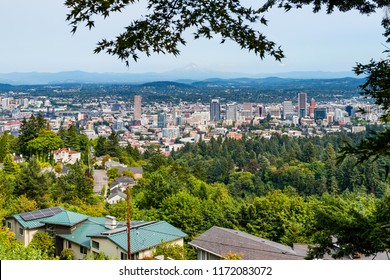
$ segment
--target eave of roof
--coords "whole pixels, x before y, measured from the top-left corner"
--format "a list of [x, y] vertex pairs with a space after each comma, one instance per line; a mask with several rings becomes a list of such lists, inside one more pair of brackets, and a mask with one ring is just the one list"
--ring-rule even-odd
[[217, 227], [215, 226], [210, 229], [189, 243], [193, 246], [217, 256], [228, 254], [230, 252], [239, 254], [243, 254], [243, 259], [302, 259], [305, 257], [296, 253], [291, 247], [255, 236], [235, 230]]

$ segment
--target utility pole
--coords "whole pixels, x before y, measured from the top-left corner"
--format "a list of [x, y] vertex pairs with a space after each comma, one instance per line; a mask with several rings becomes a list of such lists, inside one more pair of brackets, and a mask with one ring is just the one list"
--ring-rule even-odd
[[131, 222], [130, 215], [130, 190], [131, 186], [129, 184], [127, 187], [127, 194], [126, 198], [127, 206], [127, 244], [128, 242], [127, 251], [127, 259], [130, 260], [131, 258], [131, 242], [130, 225], [130, 220]]

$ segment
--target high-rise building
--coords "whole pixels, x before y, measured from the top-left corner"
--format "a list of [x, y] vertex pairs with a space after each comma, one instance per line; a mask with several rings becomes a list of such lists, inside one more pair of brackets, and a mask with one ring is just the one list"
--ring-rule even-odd
[[314, 111], [316, 107], [316, 103], [314, 99], [313, 98], [310, 100], [309, 111], [309, 116], [312, 118], [314, 118]]
[[344, 119], [344, 112], [346, 112], [338, 108], [336, 108], [335, 111], [335, 121], [339, 121]]
[[281, 110], [279, 106], [274, 106], [270, 108], [269, 112], [271, 117], [274, 118], [280, 118], [281, 116]]
[[235, 104], [228, 104], [227, 106], [226, 115], [226, 119], [229, 120], [237, 120], [237, 105]]
[[265, 109], [263, 105], [257, 105], [256, 114], [258, 114], [259, 117], [265, 117], [266, 113]]
[[345, 110], [348, 114], [348, 116], [352, 116], [353, 112], [353, 106], [349, 105], [347, 106], [346, 106]]
[[315, 108], [314, 111], [314, 118], [315, 120], [322, 119], [327, 119], [327, 108]]
[[289, 119], [287, 118], [292, 118], [292, 117], [294, 113], [292, 102], [293, 101], [286, 100], [284, 101], [283, 102], [283, 110], [284, 118]]
[[163, 128], [162, 131], [162, 137], [165, 138], [173, 139], [174, 138], [179, 138], [180, 136], [180, 131], [178, 127], [170, 127], [168, 128]]
[[298, 113], [299, 117], [306, 117], [307, 113], [307, 93], [303, 92], [302, 92], [298, 94]]
[[210, 105], [210, 121], [215, 122], [217, 122], [221, 120], [220, 107], [220, 103], [219, 99], [212, 99]]
[[166, 112], [162, 112], [158, 114], [157, 121], [157, 127], [163, 129], [161, 128], [166, 128], [166, 118], [167, 120]]
[[142, 99], [140, 95], [135, 95], [134, 98], [134, 120], [141, 120], [141, 116], [142, 112], [141, 107], [141, 99]]

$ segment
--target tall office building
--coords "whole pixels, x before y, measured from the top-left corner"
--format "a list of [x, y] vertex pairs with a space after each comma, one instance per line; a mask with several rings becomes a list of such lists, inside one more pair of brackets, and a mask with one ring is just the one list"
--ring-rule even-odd
[[215, 122], [217, 122], [221, 120], [220, 107], [220, 103], [219, 99], [212, 99], [210, 105], [210, 121]]
[[292, 102], [293, 101], [286, 100], [284, 101], [283, 102], [283, 111], [284, 117], [285, 119], [289, 118], [293, 118], [292, 117], [294, 113]]
[[260, 117], [265, 117], [266, 115], [266, 111], [263, 105], [257, 105], [256, 114], [257, 115]]
[[310, 100], [309, 111], [309, 116], [312, 118], [314, 118], [314, 111], [316, 107], [316, 103], [314, 99], [313, 98]]
[[353, 112], [353, 106], [349, 105], [347, 106], [346, 106], [345, 110], [348, 114], [348, 116], [352, 116]]
[[226, 117], [227, 120], [237, 120], [237, 105], [235, 104], [227, 104]]
[[142, 112], [141, 107], [141, 96], [137, 95], [135, 95], [134, 98], [134, 120], [141, 120], [141, 116]]
[[324, 108], [315, 108], [314, 111], [314, 118], [315, 120], [322, 119], [327, 119], [327, 108], [323, 107]]
[[298, 94], [298, 113], [299, 117], [303, 117], [303, 118], [307, 116], [307, 93], [303, 92], [302, 92]]
[[166, 118], [167, 120], [166, 112], [162, 112], [158, 114], [157, 119], [157, 127], [163, 129], [161, 128], [165, 128], [167, 127], [166, 124]]

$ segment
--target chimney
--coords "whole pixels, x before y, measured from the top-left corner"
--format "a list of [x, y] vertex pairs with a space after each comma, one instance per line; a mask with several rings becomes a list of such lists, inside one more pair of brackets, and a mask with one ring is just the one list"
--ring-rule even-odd
[[117, 222], [115, 217], [107, 215], [105, 218], [105, 227], [108, 229], [115, 229], [117, 226]]

